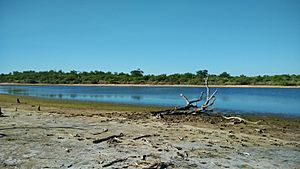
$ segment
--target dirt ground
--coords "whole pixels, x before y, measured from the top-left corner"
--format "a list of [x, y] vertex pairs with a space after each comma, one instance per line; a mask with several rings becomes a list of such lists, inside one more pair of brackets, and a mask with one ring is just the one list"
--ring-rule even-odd
[[216, 117], [202, 116], [166, 116], [162, 118], [156, 118], [145, 112], [104, 112], [89, 110], [82, 110], [58, 108], [43, 108], [38, 112], [34, 106], [25, 105], [18, 107], [17, 111], [7, 104], [1, 106], [5, 117], [0, 117], [0, 168], [110, 168], [238, 168], [300, 168], [300, 130], [297, 126], [286, 123], [275, 124], [265, 120], [260, 124], [234, 124], [228, 121], [223, 121]]

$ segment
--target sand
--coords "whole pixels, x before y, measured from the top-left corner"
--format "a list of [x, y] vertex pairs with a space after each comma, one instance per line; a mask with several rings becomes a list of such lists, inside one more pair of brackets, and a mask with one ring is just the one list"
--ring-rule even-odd
[[[63, 109], [55, 108], [38, 111], [20, 107], [17, 111], [8, 106], [1, 109], [5, 116], [0, 118], [0, 168], [109, 168], [300, 168], [300, 135], [299, 129], [290, 130], [286, 127], [281, 129], [272, 129], [275, 127], [265, 124], [256, 125], [242, 124], [233, 124], [226, 122], [207, 120], [197, 117], [167, 117], [163, 119], [158, 119], [142, 112], [112, 112], [108, 113], [96, 112], [91, 113], [80, 110]], [[101, 139], [116, 135], [120, 136], [97, 143]]]

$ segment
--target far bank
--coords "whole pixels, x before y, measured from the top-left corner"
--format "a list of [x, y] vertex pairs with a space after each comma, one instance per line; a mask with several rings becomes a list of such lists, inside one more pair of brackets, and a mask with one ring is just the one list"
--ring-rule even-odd
[[[100, 86], [98, 87], [105, 86], [118, 86], [137, 87], [198, 87], [203, 88], [207, 86], [203, 85], [180, 85], [160, 84], [56, 84], [38, 83], [0, 83], [0, 86], [97, 86], [95, 87]], [[300, 86], [286, 86], [268, 85], [209, 85], [209, 87], [216, 88], [300, 88]]]

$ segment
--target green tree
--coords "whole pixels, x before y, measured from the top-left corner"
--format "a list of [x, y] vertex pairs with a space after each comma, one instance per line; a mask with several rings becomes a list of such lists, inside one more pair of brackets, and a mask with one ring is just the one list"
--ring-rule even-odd
[[225, 72], [222, 73], [218, 76], [221, 77], [228, 78], [232, 76], [228, 73], [226, 72]]
[[202, 77], [207, 77], [208, 75], [208, 70], [200, 70], [196, 72], [196, 75], [199, 77], [204, 78]]
[[144, 72], [140, 69], [135, 69], [137, 70], [133, 70], [129, 73], [131, 73], [131, 76], [136, 77], [142, 77]]

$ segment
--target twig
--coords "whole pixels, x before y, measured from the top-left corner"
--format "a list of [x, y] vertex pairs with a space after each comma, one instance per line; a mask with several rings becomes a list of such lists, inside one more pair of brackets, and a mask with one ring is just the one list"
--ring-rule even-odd
[[186, 101], [186, 105], [187, 107], [190, 103], [190, 102], [186, 96], [182, 94], [179, 95]]
[[100, 139], [94, 140], [93, 143], [97, 144], [102, 142], [107, 141], [111, 139], [116, 138], [123, 137], [124, 135], [125, 134], [121, 133], [118, 135], [114, 135]]
[[138, 139], [150, 137], [155, 136], [160, 136], [155, 134], [153, 135], [147, 135], [139, 136], [132, 139], [134, 140], [138, 140]]
[[102, 166], [103, 167], [108, 167], [116, 163], [122, 162], [127, 160], [127, 158], [123, 158], [125, 159], [118, 159], [110, 162]]

